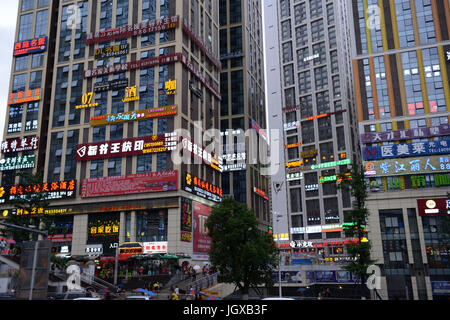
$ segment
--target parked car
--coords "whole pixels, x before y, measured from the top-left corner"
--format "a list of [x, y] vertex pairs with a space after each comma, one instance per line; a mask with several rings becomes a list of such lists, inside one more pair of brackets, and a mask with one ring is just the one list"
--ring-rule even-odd
[[127, 295], [126, 300], [149, 300], [152, 298], [148, 296], [136, 295], [130, 295], [132, 296], [128, 296]]

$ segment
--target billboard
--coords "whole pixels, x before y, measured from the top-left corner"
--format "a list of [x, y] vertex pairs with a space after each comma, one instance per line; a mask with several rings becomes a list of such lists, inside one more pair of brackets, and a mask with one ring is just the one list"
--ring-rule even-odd
[[34, 89], [25, 91], [19, 91], [14, 93], [10, 93], [8, 99], [8, 105], [12, 105], [25, 103], [30, 102], [39, 101], [41, 98], [40, 93], [41, 95], [41, 88], [36, 88], [38, 89]]
[[363, 164], [365, 168], [365, 176], [386, 176], [405, 175], [425, 173], [445, 172], [450, 171], [450, 156], [427, 156], [429, 157], [407, 158], [401, 158], [372, 161], [364, 161]]
[[174, 171], [152, 172], [120, 176], [103, 177], [95, 178], [83, 179], [81, 186], [81, 197], [86, 198], [117, 195], [169, 191], [173, 191], [178, 190], [178, 171]]
[[127, 55], [129, 51], [129, 44], [127, 43], [125, 44], [124, 44], [109, 46], [103, 48], [99, 48], [95, 49], [95, 53], [94, 58], [97, 59], [102, 59], [121, 56], [123, 55]]
[[98, 82], [94, 83], [94, 90], [93, 88], [94, 93], [99, 93], [111, 90], [118, 90], [122, 88], [124, 88], [128, 86], [128, 79], [116, 79], [114, 80], [106, 81], [102, 82]]
[[90, 126], [96, 126], [112, 124], [127, 122], [137, 120], [142, 120], [159, 117], [164, 117], [177, 114], [177, 105], [168, 106], [134, 111], [125, 112], [96, 116], [90, 118]]
[[175, 149], [177, 142], [177, 135], [175, 131], [174, 133], [168, 133], [157, 135], [142, 137], [91, 143], [77, 145], [76, 150], [76, 161], [85, 161], [118, 157], [131, 156], [138, 155], [171, 151]]
[[202, 204], [194, 201], [193, 204], [193, 253], [208, 253], [210, 250], [211, 242], [211, 238], [207, 235], [208, 231], [206, 227], [206, 222], [211, 212], [211, 207]]
[[37, 137], [26, 137], [22, 138], [19, 138], [6, 140], [1, 143], [1, 153], [19, 152], [36, 150], [38, 147], [39, 138]]
[[450, 154], [450, 139], [444, 139], [439, 141], [417, 142], [411, 143], [397, 144], [381, 146], [371, 146], [363, 148], [363, 156], [364, 160], [374, 160], [388, 158], [408, 157], [415, 156], [422, 156], [440, 154]]
[[213, 201], [217, 202], [221, 202], [223, 193], [223, 189], [218, 187], [203, 180], [189, 173], [185, 173], [187, 174], [182, 178], [183, 190], [203, 198]]
[[163, 31], [179, 27], [179, 16], [173, 16], [171, 17], [163, 18], [146, 21], [132, 25], [126, 25], [124, 26], [88, 34], [86, 35], [85, 44], [88, 45], [100, 42], [104, 42], [109, 41], [116, 39], [121, 39], [135, 36], [144, 35], [150, 33], [154, 33], [159, 31]]
[[104, 213], [88, 214], [88, 230], [87, 245], [96, 245], [101, 244], [103, 249], [103, 254], [112, 256], [115, 255], [117, 245], [119, 242], [120, 218], [120, 212], [107, 212], [109, 213]]
[[168, 242], [166, 241], [167, 242], [161, 241], [163, 242], [144, 242], [143, 245], [143, 253], [153, 254], [160, 253], [167, 253], [168, 251]]
[[15, 170], [34, 168], [35, 164], [35, 155], [31, 155], [27, 156], [26, 155], [24, 156], [10, 157], [8, 158], [0, 159], [0, 171]]

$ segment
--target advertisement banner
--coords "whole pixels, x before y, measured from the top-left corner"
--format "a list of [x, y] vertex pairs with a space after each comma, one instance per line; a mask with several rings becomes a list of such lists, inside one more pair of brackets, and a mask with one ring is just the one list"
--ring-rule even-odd
[[90, 119], [90, 126], [96, 126], [121, 123], [138, 120], [142, 120], [159, 117], [164, 117], [177, 114], [177, 105], [171, 105], [173, 106], [168, 106], [135, 111], [132, 111], [119, 113], [103, 115], [92, 117]]
[[83, 72], [83, 78], [86, 79], [94, 77], [98, 77], [107, 75], [115, 73], [124, 72], [144, 68], [150, 67], [163, 64], [167, 64], [176, 62], [180, 61], [181, 54], [169, 54], [140, 60], [116, 64], [109, 66], [100, 67], [95, 69], [88, 69]]
[[14, 57], [43, 52], [46, 51], [47, 47], [47, 38], [45, 35], [44, 37], [34, 38], [34, 39], [17, 42], [15, 42], [14, 47], [14, 51], [13, 53]]
[[210, 250], [211, 242], [211, 238], [207, 235], [208, 231], [206, 227], [206, 222], [211, 212], [211, 207], [204, 205], [194, 201], [193, 204], [193, 252], [198, 253], [208, 253]]
[[399, 158], [390, 160], [366, 161], [362, 162], [365, 168], [365, 176], [386, 176], [405, 175], [427, 173], [445, 172], [450, 171], [450, 158], [447, 156], [428, 156], [430, 157], [408, 158]]
[[177, 183], [178, 179], [178, 171], [165, 171], [163, 172], [152, 172], [120, 176], [104, 177], [84, 179], [82, 180], [81, 189], [81, 197], [85, 198], [118, 195], [155, 192], [170, 191], [174, 191], [178, 189]]
[[162, 253], [167, 253], [168, 251], [168, 242], [163, 242], [144, 242], [143, 245], [143, 253], [151, 254]]
[[183, 190], [203, 198], [213, 201], [217, 202], [221, 202], [222, 199], [223, 189], [218, 187], [199, 178], [189, 173], [187, 173], [182, 179]]
[[315, 282], [337, 282], [336, 275], [336, 271], [315, 271]]
[[364, 133], [360, 135], [362, 143], [372, 143], [388, 141], [405, 140], [423, 138], [446, 135], [450, 134], [450, 124], [444, 124], [437, 126], [420, 128], [381, 132], [376, 132]]
[[450, 281], [431, 281], [432, 290], [432, 294], [435, 295], [450, 295]]
[[192, 200], [185, 198], [181, 197], [181, 222], [180, 226], [181, 236], [181, 241], [187, 242], [191, 242], [192, 240], [192, 218], [193, 220], [192, 211]]
[[173, 16], [171, 17], [163, 18], [146, 21], [132, 25], [127, 25], [120, 27], [115, 28], [88, 34], [86, 35], [85, 44], [88, 45], [100, 42], [104, 42], [113, 40], [148, 34], [149, 33], [154, 33], [159, 31], [163, 31], [179, 27], [179, 16]]
[[336, 271], [337, 282], [340, 283], [353, 283], [355, 282], [355, 278], [354, 280], [350, 271], [341, 270], [337, 270], [339, 271]]
[[450, 213], [450, 200], [446, 198], [436, 198], [432, 199], [417, 199], [417, 204], [418, 208], [419, 216], [432, 216], [449, 215]]
[[268, 139], [267, 134], [259, 125], [258, 123], [253, 120], [252, 121], [252, 126], [256, 131], [264, 140], [267, 144], [269, 143]]
[[49, 234], [47, 239], [52, 241], [52, 243], [59, 243], [72, 242], [72, 234]]
[[95, 245], [102, 244], [103, 250], [103, 254], [112, 256], [115, 255], [116, 245], [119, 241], [120, 219], [120, 212], [111, 212], [107, 213], [88, 214], [88, 230], [87, 245], [97, 244]]
[[272, 272], [272, 279], [275, 283], [279, 283], [280, 281], [280, 274], [281, 276], [281, 283], [302, 283], [302, 279], [301, 272], [299, 271], [281, 271], [281, 273], [276, 272]]
[[19, 152], [36, 150], [38, 147], [39, 138], [37, 137], [24, 137], [26, 138], [21, 138], [11, 139], [4, 141], [1, 144], [1, 153]]
[[411, 143], [397, 144], [382, 146], [372, 146], [363, 148], [363, 156], [364, 160], [374, 160], [388, 158], [408, 157], [415, 156], [421, 156], [439, 154], [450, 154], [450, 139], [444, 139], [439, 141], [419, 142]]
[[175, 131], [174, 133], [169, 133], [143, 137], [97, 142], [77, 145], [76, 150], [76, 161], [85, 161], [118, 157], [130, 156], [171, 151], [175, 149], [177, 142], [177, 135]]

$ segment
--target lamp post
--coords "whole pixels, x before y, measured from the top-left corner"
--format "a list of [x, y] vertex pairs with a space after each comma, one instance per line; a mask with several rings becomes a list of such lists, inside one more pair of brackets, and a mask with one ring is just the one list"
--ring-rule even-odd
[[[278, 268], [278, 272], [279, 290], [279, 296], [281, 299], [282, 295], [281, 278], [281, 250], [279, 246], [280, 245], [278, 245], [279, 257]], [[280, 214], [276, 214], [277, 230], [277, 232], [279, 232], [278, 227], [278, 222], [281, 220], [279, 219], [283, 216]], [[278, 242], [279, 244], [279, 237], [278, 238]], [[277, 234], [279, 235], [279, 233]], [[274, 231], [275, 233], [275, 230]]]

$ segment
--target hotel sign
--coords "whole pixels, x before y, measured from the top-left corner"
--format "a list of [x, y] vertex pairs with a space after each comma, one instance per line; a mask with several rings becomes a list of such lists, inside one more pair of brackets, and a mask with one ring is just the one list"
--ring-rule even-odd
[[25, 198], [36, 194], [40, 194], [45, 193], [45, 200], [55, 200], [75, 197], [76, 180], [67, 180], [69, 181], [47, 182], [40, 184], [29, 185], [9, 186], [0, 187], [0, 203], [5, 203], [9, 201], [21, 198]]
[[89, 45], [100, 42], [113, 41], [111, 40], [126, 38], [158, 32], [176, 28], [179, 26], [179, 16], [173, 16], [171, 17], [163, 18], [146, 21], [132, 25], [127, 25], [120, 27], [97, 32], [86, 35], [85, 44]]
[[375, 132], [365, 133], [360, 135], [362, 143], [372, 143], [388, 141], [406, 140], [424, 138], [438, 136], [446, 135], [450, 135], [450, 124], [443, 124], [438, 126], [420, 128], [399, 130], [395, 131], [379, 132]]
[[110, 158], [119, 157], [165, 152], [175, 150], [177, 143], [177, 134], [175, 132], [165, 134], [142, 137], [91, 143], [77, 145], [76, 152], [76, 161], [85, 161]]
[[34, 39], [17, 42], [14, 45], [14, 54], [13, 52], [14, 57], [26, 55], [34, 53], [38, 53], [43, 52], [46, 50], [47, 46], [47, 38], [45, 35], [44, 37], [34, 38]]
[[408, 157], [413, 156], [421, 156], [437, 154], [450, 154], [450, 139], [444, 139], [446, 140], [423, 142], [409, 143], [388, 145], [384, 146], [372, 146], [363, 148], [363, 154], [364, 160], [374, 160], [388, 158]]
[[371, 161], [364, 161], [365, 171], [366, 169], [365, 176], [388, 176], [432, 173], [450, 171], [450, 156], [428, 156], [430, 157], [406, 158], [401, 158], [385, 160]]
[[120, 176], [104, 177], [84, 179], [82, 180], [81, 189], [81, 198], [87, 198], [106, 196], [121, 195], [140, 193], [158, 192], [169, 191], [174, 191], [178, 190], [178, 171], [166, 171], [162, 172], [153, 172]]
[[24, 91], [20, 91], [15, 93], [11, 93], [9, 96], [8, 101], [8, 105], [20, 104], [30, 102], [38, 101], [42, 98], [40, 97], [41, 89], [39, 88], [37, 89]]
[[99, 48], [95, 49], [95, 59], [102, 59], [121, 56], [126, 55], [129, 53], [129, 44], [127, 43], [123, 44], [110, 46], [103, 48]]
[[171, 105], [173, 106], [168, 106], [157, 108], [148, 109], [135, 111], [124, 112], [120, 113], [91, 117], [90, 122], [90, 126], [97, 126], [104, 125], [121, 123], [126, 122], [137, 120], [141, 120], [159, 117], [164, 117], [177, 114], [177, 105]]

